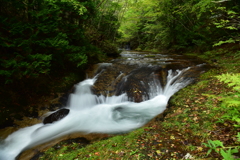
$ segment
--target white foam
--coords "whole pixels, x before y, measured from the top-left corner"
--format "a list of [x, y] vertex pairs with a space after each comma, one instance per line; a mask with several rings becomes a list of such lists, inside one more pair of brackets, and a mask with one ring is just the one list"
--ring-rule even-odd
[[128, 132], [142, 126], [166, 109], [167, 103], [170, 97], [180, 89], [186, 86], [191, 81], [182, 79], [178, 79], [181, 74], [187, 70], [174, 72], [169, 71], [166, 87], [162, 88], [160, 82], [156, 79], [149, 83], [150, 89], [150, 99], [140, 103], [129, 102], [125, 93], [119, 96], [106, 97], [102, 96], [97, 96], [92, 94], [90, 88], [95, 82], [96, 78], [86, 80], [76, 85], [76, 92], [70, 96], [70, 100], [67, 107], [71, 110], [68, 115], [63, 119], [53, 123], [44, 125], [42, 124], [38, 124], [21, 129], [8, 136], [0, 147], [0, 160], [13, 160], [21, 152], [26, 149], [64, 135], [76, 132], [93, 133], [117, 133]]

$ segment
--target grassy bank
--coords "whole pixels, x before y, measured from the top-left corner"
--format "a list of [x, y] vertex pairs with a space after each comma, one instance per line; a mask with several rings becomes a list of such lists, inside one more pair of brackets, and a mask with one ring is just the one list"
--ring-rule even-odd
[[[238, 45], [236, 48], [224, 48], [206, 52], [198, 56], [212, 65], [212, 69], [200, 76], [199, 81], [183, 89], [171, 98], [168, 109], [165, 112], [167, 116], [160, 115], [147, 124], [146, 126], [127, 134], [119, 135], [104, 140], [96, 141], [84, 147], [76, 142], [66, 143], [61, 143], [60, 147], [53, 147], [45, 151], [39, 159], [50, 160], [60, 160], [107, 159], [125, 159], [191, 159], [224, 159], [228, 160], [240, 158], [240, 88], [240, 53]], [[190, 55], [197, 55], [193, 53], [187, 53]]]

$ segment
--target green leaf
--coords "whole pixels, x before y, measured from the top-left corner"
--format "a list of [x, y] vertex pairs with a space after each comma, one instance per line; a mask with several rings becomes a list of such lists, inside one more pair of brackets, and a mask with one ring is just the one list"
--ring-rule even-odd
[[234, 158], [232, 156], [231, 149], [228, 149], [226, 152], [222, 149], [220, 149], [220, 152], [224, 159], [225, 160], [234, 160]]
[[237, 137], [237, 141], [240, 142], [240, 132], [238, 132]]
[[209, 155], [212, 151], [212, 149], [210, 149], [207, 151], [207, 155]]

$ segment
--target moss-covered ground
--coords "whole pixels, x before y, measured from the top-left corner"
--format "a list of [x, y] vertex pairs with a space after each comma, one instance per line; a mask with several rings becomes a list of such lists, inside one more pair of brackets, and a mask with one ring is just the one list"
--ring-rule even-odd
[[[169, 106], [165, 113], [155, 118], [144, 127], [126, 134], [118, 135], [102, 140], [94, 141], [89, 144], [84, 146], [77, 142], [65, 143], [61, 143], [60, 147], [53, 147], [47, 150], [41, 155], [39, 159], [46, 160], [81, 160], [88, 159], [113, 160], [144, 159], [149, 160], [156, 159], [173, 159], [223, 159], [227, 160], [236, 159], [240, 159], [240, 155], [239, 151], [240, 147], [240, 54], [239, 47], [231, 49], [224, 48], [206, 52], [198, 56], [212, 65], [212, 69], [200, 76], [197, 82], [181, 90], [170, 99]], [[187, 53], [191, 55], [197, 55], [192, 53]]]

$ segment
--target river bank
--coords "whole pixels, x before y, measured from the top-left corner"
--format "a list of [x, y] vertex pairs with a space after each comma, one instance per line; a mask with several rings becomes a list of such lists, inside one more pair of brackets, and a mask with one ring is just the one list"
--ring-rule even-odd
[[[79, 142], [63, 143], [59, 148], [53, 147], [43, 153], [39, 159], [126, 159], [211, 159], [215, 158], [220, 159], [228, 157], [235, 159], [240, 157], [239, 153], [233, 153], [238, 152], [239, 146], [239, 113], [235, 110], [239, 110], [239, 90], [236, 90], [232, 87], [240, 85], [235, 83], [231, 88], [225, 81], [221, 81], [215, 76], [223, 75], [227, 73], [231, 75], [237, 75], [240, 71], [240, 55], [239, 51], [235, 50], [220, 49], [200, 55], [200, 57], [204, 59], [204, 56], [211, 54], [211, 59], [205, 59], [212, 65], [212, 69], [200, 76], [199, 81], [179, 91], [170, 101], [168, 109], [162, 114], [156, 117], [144, 127], [128, 134], [121, 135], [112, 137], [105, 140], [96, 141], [82, 148]], [[223, 97], [232, 98], [236, 103], [232, 104]], [[229, 117], [230, 114], [236, 118]]]

